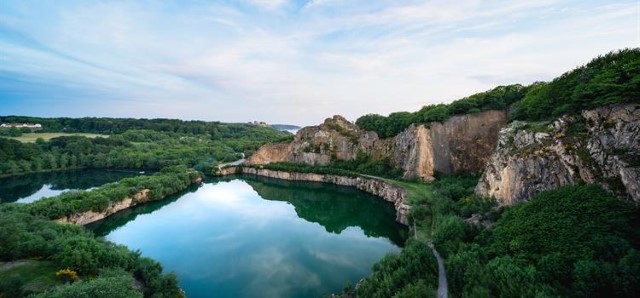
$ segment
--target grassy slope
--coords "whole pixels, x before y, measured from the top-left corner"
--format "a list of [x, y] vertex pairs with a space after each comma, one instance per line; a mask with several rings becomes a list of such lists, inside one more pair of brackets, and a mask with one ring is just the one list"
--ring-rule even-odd
[[38, 138], [42, 138], [46, 141], [50, 140], [50, 139], [62, 136], [83, 136], [89, 138], [104, 137], [108, 137], [108, 135], [97, 134], [87, 133], [26, 133], [19, 137], [6, 137], [12, 139], [17, 140], [24, 143], [31, 143], [35, 142]]
[[61, 284], [60, 280], [56, 277], [55, 273], [57, 270], [55, 266], [50, 261], [27, 260], [6, 263], [0, 262], [0, 284], [0, 297], [12, 297], [11, 293], [3, 292], [2, 288], [12, 285], [19, 286], [22, 293], [24, 294], [41, 292], [54, 286]]

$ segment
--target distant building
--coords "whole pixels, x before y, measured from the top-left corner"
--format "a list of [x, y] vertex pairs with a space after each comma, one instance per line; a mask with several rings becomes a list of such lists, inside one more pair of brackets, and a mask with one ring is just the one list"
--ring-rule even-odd
[[256, 121], [249, 121], [248, 124], [251, 125], [265, 127], [269, 125], [265, 122], [261, 121], [260, 122]]
[[20, 128], [39, 129], [43, 128], [41, 124], [23, 123], [4, 123], [0, 125], [0, 127], [5, 128], [13, 128], [11, 127]]

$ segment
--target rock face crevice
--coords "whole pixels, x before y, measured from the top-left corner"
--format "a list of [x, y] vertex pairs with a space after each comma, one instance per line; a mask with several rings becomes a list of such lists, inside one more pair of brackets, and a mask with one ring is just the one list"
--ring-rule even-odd
[[452, 117], [443, 123], [417, 124], [412, 125], [394, 137], [380, 140], [375, 132], [365, 131], [339, 115], [326, 119], [322, 125], [302, 128], [296, 135], [294, 141], [288, 144], [279, 144], [265, 145], [247, 160], [247, 164], [256, 165], [283, 161], [318, 165], [327, 165], [333, 160], [353, 160], [360, 152], [378, 160], [386, 159], [394, 166], [403, 170], [404, 179], [413, 179], [431, 180], [436, 172], [448, 174], [463, 172], [481, 172], [496, 146], [500, 129], [506, 125], [506, 111], [488, 111], [479, 113]]
[[218, 171], [218, 175], [223, 176], [237, 174], [246, 174], [293, 181], [300, 181], [329, 183], [337, 185], [353, 187], [379, 197], [393, 204], [396, 211], [396, 221], [408, 226], [408, 217], [411, 207], [406, 200], [407, 196], [407, 192], [404, 188], [392, 184], [384, 180], [378, 178], [361, 176], [355, 177], [349, 177], [334, 175], [321, 174], [278, 171], [248, 167], [228, 167]]
[[476, 188], [477, 194], [496, 198], [500, 204], [507, 205], [526, 200], [542, 191], [580, 182], [591, 183], [598, 183], [618, 195], [640, 204], [640, 104], [628, 104], [600, 108], [581, 112], [581, 116], [564, 116], [538, 131], [530, 128], [530, 123], [514, 122], [501, 131], [497, 148], [493, 154]]

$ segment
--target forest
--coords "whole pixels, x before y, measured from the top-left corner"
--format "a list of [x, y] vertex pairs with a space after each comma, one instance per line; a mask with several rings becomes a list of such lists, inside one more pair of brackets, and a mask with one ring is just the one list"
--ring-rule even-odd
[[382, 138], [392, 137], [401, 132], [412, 124], [428, 124], [432, 122], [442, 122], [453, 116], [480, 112], [490, 110], [508, 110], [510, 120], [538, 121], [554, 119], [565, 114], [577, 113], [583, 110], [611, 104], [637, 102], [640, 97], [640, 47], [612, 52], [595, 58], [585, 65], [572, 70], [549, 82], [538, 82], [528, 86], [517, 85], [500, 86], [482, 93], [478, 93], [462, 99], [456, 100], [449, 104], [428, 105], [416, 112], [397, 112], [384, 116], [373, 114], [364, 115], [356, 120], [356, 124], [363, 129], [374, 131]]
[[[347, 286], [342, 297], [434, 297], [437, 286], [437, 264], [424, 242], [428, 239], [432, 240], [445, 260], [450, 296], [457, 297], [634, 297], [640, 290], [640, 210], [637, 206], [621, 201], [596, 185], [570, 186], [537, 194], [528, 202], [505, 208], [496, 208], [495, 201], [475, 196], [472, 191], [478, 181], [472, 177], [442, 177], [429, 186], [433, 195], [424, 197], [414, 204], [410, 220], [417, 225], [417, 239], [410, 239], [400, 255], [389, 255], [373, 267], [373, 274], [361, 281], [358, 287]], [[478, 214], [482, 218], [476, 222], [470, 221], [470, 214]]]
[[91, 168], [100, 169], [125, 169], [158, 170], [167, 166], [184, 165], [201, 170], [212, 167], [221, 162], [239, 159], [242, 153], [249, 155], [264, 143], [286, 141], [292, 138], [291, 134], [269, 128], [239, 124], [220, 126], [226, 128], [222, 134], [220, 129], [216, 134], [193, 134], [145, 129], [133, 129], [106, 137], [89, 138], [82, 136], [60, 136], [47, 141], [38, 138], [35, 143], [26, 143], [11, 139], [0, 137], [0, 177], [48, 171]]

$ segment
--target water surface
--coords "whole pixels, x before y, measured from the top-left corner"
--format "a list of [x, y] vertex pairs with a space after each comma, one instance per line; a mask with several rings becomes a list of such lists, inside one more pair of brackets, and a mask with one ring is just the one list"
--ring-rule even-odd
[[353, 284], [370, 273], [371, 266], [389, 252], [400, 252], [405, 229], [394, 221], [395, 213], [391, 204], [358, 190], [326, 184], [293, 182], [242, 176], [230, 179], [209, 181], [203, 185], [164, 201], [146, 205], [121, 213], [89, 226], [97, 234], [117, 243], [141, 250], [142, 254], [160, 262], [166, 270], [175, 272], [188, 297], [320, 297], [341, 290], [347, 281]]
[[129, 171], [95, 170], [77, 170], [60, 172], [38, 173], [0, 179], [0, 203], [13, 202], [24, 203], [28, 203], [36, 201], [44, 197], [49, 197], [56, 196], [65, 191], [72, 190], [87, 190], [104, 184], [118, 181], [124, 178], [139, 175], [139, 172]]

